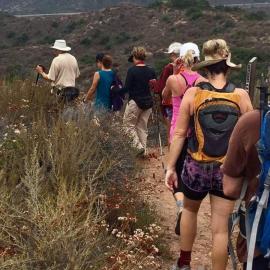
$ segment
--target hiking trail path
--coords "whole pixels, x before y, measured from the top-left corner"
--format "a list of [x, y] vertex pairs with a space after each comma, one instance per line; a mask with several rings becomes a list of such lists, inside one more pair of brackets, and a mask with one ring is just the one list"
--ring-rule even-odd
[[[164, 261], [161, 270], [170, 270], [175, 263], [179, 255], [180, 249], [180, 239], [174, 232], [177, 210], [176, 204], [173, 196], [169, 190], [166, 187], [164, 183], [164, 172], [163, 172], [160, 154], [158, 148], [152, 148], [149, 152], [149, 157], [142, 161], [143, 166], [142, 177], [143, 187], [142, 194], [146, 199], [156, 210], [159, 217], [159, 224], [162, 228], [162, 232], [164, 232], [165, 248], [167, 247], [168, 255], [168, 260]], [[196, 270], [203, 265], [207, 270], [211, 270], [211, 248], [212, 244], [210, 218], [211, 216], [209, 198], [207, 197], [203, 202], [199, 211], [197, 236], [195, 242], [192, 255], [192, 269]], [[165, 163], [166, 165], [167, 149], [164, 156]], [[229, 265], [228, 270], [232, 269]]]

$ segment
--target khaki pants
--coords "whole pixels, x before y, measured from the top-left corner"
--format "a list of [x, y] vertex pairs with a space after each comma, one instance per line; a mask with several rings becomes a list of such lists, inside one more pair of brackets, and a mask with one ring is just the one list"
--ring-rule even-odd
[[133, 142], [133, 146], [139, 149], [144, 148], [146, 151], [147, 142], [148, 130], [147, 126], [149, 118], [152, 112], [152, 109], [144, 110], [140, 109], [137, 105], [134, 100], [130, 100], [127, 105], [125, 110], [123, 123], [124, 123], [125, 132], [132, 138]]

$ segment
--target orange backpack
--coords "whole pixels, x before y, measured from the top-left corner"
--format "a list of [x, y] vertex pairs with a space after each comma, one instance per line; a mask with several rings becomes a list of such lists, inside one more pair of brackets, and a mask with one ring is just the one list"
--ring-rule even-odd
[[202, 82], [197, 85], [198, 89], [195, 95], [194, 106], [194, 115], [191, 127], [191, 131], [189, 137], [189, 146], [188, 151], [193, 159], [199, 162], [216, 162], [223, 163], [225, 158], [231, 134], [241, 114], [239, 105], [240, 101], [240, 96], [234, 92], [235, 86], [230, 83], [220, 90], [213, 87], [210, 83]]

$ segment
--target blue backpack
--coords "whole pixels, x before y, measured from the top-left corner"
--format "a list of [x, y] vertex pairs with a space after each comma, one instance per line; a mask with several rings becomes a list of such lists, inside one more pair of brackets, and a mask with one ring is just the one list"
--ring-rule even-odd
[[270, 258], [270, 196], [269, 198], [270, 190], [270, 110], [265, 113], [262, 113], [261, 135], [258, 144], [258, 151], [262, 166], [261, 173], [259, 179], [260, 183], [256, 195], [250, 204], [247, 210], [247, 216], [246, 229], [247, 233], [248, 255], [247, 270], [252, 270], [254, 255], [255, 247], [257, 247], [261, 253], [266, 257], [264, 258]]

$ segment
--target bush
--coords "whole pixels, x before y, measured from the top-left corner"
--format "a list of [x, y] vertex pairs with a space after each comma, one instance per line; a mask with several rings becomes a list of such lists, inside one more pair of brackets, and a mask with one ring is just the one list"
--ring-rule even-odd
[[51, 36], [45, 36], [41, 41], [42, 44], [51, 44], [57, 39], [55, 37]]
[[83, 64], [87, 65], [91, 65], [95, 64], [95, 58], [92, 56], [88, 55], [84, 55], [80, 60]]
[[58, 28], [59, 27], [59, 23], [57, 21], [53, 21], [55, 22], [52, 22], [51, 26], [54, 28]]
[[85, 38], [81, 40], [80, 44], [87, 47], [91, 46], [92, 42], [93, 41], [89, 38]]
[[30, 39], [28, 35], [25, 33], [22, 34], [16, 38], [14, 45], [17, 46], [22, 46], [26, 44], [29, 40]]
[[15, 37], [16, 35], [16, 33], [12, 31], [11, 31], [7, 33], [6, 36], [8, 39], [11, 39]]
[[159, 265], [156, 246], [159, 227], [153, 224], [153, 214], [137, 193], [138, 182], [135, 178], [136, 169], [134, 154], [117, 120], [108, 121], [109, 114], [100, 119], [102, 125], [98, 125], [91, 114], [79, 114], [77, 120], [64, 121], [62, 114], [63, 108], [56, 103], [48, 88], [34, 87], [31, 83], [17, 81], [12, 84], [2, 83], [0, 94], [0, 214], [0, 268], [6, 270], [81, 269], [79, 270], [98, 269], [158, 269]]
[[196, 20], [202, 17], [203, 15], [203, 13], [201, 9], [196, 7], [190, 7], [192, 8], [188, 8], [185, 13], [187, 17], [191, 19], [192, 20]]
[[210, 6], [208, 1], [206, 0], [170, 0], [169, 2], [172, 7], [183, 9], [186, 9], [191, 7], [201, 9], [209, 8]]
[[101, 36], [99, 41], [99, 45], [103, 45], [106, 46], [110, 41], [110, 36], [108, 35], [103, 35], [105, 36]]
[[254, 21], [263, 21], [267, 19], [268, 17], [267, 13], [263, 11], [259, 11], [255, 12], [248, 12], [245, 17], [247, 20]]
[[122, 44], [126, 42], [131, 39], [131, 37], [128, 33], [124, 32], [120, 32], [119, 35], [118, 34], [115, 38], [115, 43], [118, 44]]
[[168, 15], [164, 15], [161, 17], [161, 21], [165, 22], [166, 23], [170, 23], [171, 21], [170, 16]]

